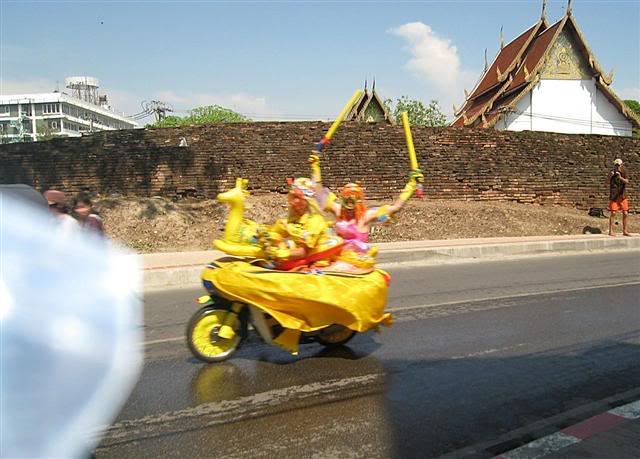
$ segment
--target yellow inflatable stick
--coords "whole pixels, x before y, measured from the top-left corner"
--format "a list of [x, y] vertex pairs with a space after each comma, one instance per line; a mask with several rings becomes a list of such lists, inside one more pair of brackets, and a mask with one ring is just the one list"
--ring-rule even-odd
[[[415, 171], [419, 169], [411, 132], [407, 112], [405, 111], [401, 113], [401, 117], [405, 135], [406, 142], [408, 150], [411, 170]], [[417, 196], [421, 197], [423, 193], [422, 189], [422, 185], [418, 182], [417, 192]]]
[[409, 123], [407, 112], [406, 111], [401, 113], [402, 122], [404, 130], [406, 142], [409, 154], [411, 170], [415, 170], [418, 169], [418, 165], [416, 155]]
[[332, 124], [329, 130], [323, 137], [320, 142], [316, 144], [316, 150], [321, 151], [324, 145], [328, 144], [341, 123], [346, 115], [360, 97], [363, 91], [361, 90], [356, 90], [348, 102], [343, 108], [335, 120]]

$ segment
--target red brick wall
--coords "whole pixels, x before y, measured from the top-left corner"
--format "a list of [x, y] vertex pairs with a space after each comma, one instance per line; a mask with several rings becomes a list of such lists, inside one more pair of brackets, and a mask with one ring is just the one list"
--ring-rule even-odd
[[[147, 196], [190, 193], [209, 197], [233, 185], [236, 175], [250, 179], [250, 189], [255, 193], [274, 191], [289, 176], [308, 175], [307, 157], [313, 145], [329, 127], [328, 123], [310, 122], [282, 123], [244, 123], [160, 129], [103, 132], [80, 138], [57, 139], [47, 142], [0, 145], [0, 183], [28, 183], [40, 189], [55, 187], [71, 192], [85, 189], [103, 194], [116, 193]], [[582, 207], [605, 206], [608, 194], [606, 175], [613, 159], [620, 156], [625, 161], [631, 180], [629, 191], [633, 206], [640, 201], [639, 189], [635, 184], [635, 176], [640, 173], [640, 139], [593, 135], [569, 135], [534, 132], [504, 132], [495, 130], [413, 127], [412, 131], [419, 162], [426, 175], [425, 196], [438, 199], [500, 200], [553, 203]], [[326, 185], [337, 187], [348, 181], [361, 180], [370, 198], [389, 198], [402, 188], [409, 166], [402, 126], [344, 123], [323, 155], [323, 173]], [[187, 139], [188, 147], [178, 147], [181, 136]]]

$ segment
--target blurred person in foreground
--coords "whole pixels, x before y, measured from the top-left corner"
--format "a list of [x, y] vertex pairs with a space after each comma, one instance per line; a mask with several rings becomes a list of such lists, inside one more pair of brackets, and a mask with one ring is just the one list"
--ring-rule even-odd
[[79, 193], [74, 200], [74, 205], [73, 209], [79, 223], [82, 228], [92, 231], [97, 234], [104, 236], [104, 228], [102, 220], [94, 211], [92, 201], [90, 197], [87, 193]]
[[[126, 401], [141, 372], [142, 313], [139, 294], [141, 276], [136, 257], [103, 243], [99, 244], [86, 232], [75, 232], [73, 237], [60, 237], [59, 226], [44, 210], [0, 190], [0, 232], [3, 244], [0, 254], [0, 266], [11, 267], [0, 271], [0, 360], [2, 367], [0, 374], [0, 419], [4, 419], [0, 449], [0, 457], [46, 457], [87, 458], [98, 444], [102, 430], [112, 422]], [[49, 203], [56, 202], [60, 195], [47, 193]]]
[[627, 220], [629, 208], [629, 202], [626, 196], [626, 186], [629, 182], [624, 164], [621, 159], [615, 159], [613, 168], [609, 173], [609, 187], [610, 189], [608, 210], [610, 211], [609, 224], [609, 235], [614, 237], [613, 228], [613, 224], [616, 212], [622, 211], [622, 227], [624, 236], [631, 236], [628, 230], [627, 224]]
[[65, 231], [73, 228], [77, 228], [78, 224], [76, 220], [69, 214], [69, 208], [67, 204], [66, 197], [62, 191], [50, 189], [44, 192], [43, 195], [47, 201], [51, 214], [56, 218], [58, 222]]

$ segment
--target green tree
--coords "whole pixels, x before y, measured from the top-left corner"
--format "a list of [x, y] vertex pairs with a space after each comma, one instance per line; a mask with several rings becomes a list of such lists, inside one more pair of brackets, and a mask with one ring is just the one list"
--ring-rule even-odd
[[446, 116], [441, 110], [439, 104], [436, 100], [432, 100], [427, 107], [423, 102], [417, 100], [411, 99], [407, 96], [403, 96], [397, 99], [395, 103], [390, 99], [385, 100], [384, 103], [387, 109], [397, 122], [401, 123], [401, 113], [406, 111], [409, 120], [412, 125], [423, 126], [444, 126], [448, 125]]
[[[640, 118], [640, 103], [636, 100], [624, 100], [624, 103], [635, 113], [638, 118]], [[633, 136], [639, 138], [640, 138], [640, 129], [637, 128], [633, 128]]]
[[45, 120], [38, 120], [36, 123], [37, 141], [44, 141], [49, 140], [55, 137], [53, 131]]
[[624, 100], [624, 102], [639, 118], [640, 116], [640, 103], [636, 100]]
[[224, 107], [217, 105], [210, 105], [195, 108], [189, 111], [189, 115], [185, 117], [175, 116], [168, 116], [150, 125], [150, 127], [172, 127], [190, 125], [196, 124], [197, 125], [230, 122], [244, 122], [251, 121], [248, 117]]

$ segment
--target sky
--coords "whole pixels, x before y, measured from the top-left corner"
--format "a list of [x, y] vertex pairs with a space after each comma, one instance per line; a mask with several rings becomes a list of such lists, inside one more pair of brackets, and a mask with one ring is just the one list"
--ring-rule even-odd
[[[142, 101], [159, 100], [167, 103], [180, 115], [197, 106], [219, 104], [258, 120], [332, 120], [356, 89], [373, 85], [383, 99], [405, 96], [425, 102], [438, 101], [444, 113], [451, 117], [454, 103], [458, 109], [464, 101], [464, 90], [472, 90], [483, 70], [485, 49], [490, 63], [500, 49], [500, 28], [506, 44], [539, 20], [543, 0], [361, 1], [283, 1], [59, 0], [0, 0], [0, 94], [47, 92], [64, 87], [64, 77], [80, 75], [96, 77], [114, 110], [129, 115], [141, 112]], [[597, 60], [606, 71], [614, 69], [613, 90], [623, 99], [640, 99], [640, 0], [575, 0], [571, 2], [573, 15]], [[551, 24], [562, 18], [567, 8], [567, 0], [548, 0], [545, 15]]]

